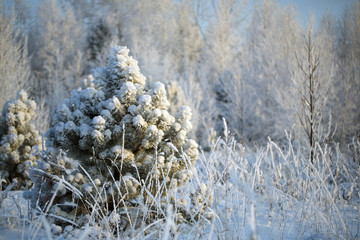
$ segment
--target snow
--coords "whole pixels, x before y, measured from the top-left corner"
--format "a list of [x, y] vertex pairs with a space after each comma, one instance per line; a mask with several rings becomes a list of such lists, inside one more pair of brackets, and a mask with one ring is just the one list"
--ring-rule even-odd
[[134, 105], [130, 105], [128, 109], [128, 111], [132, 116], [136, 116], [138, 113], [137, 107]]
[[124, 55], [128, 55], [130, 51], [127, 47], [123, 46], [115, 46], [111, 48], [109, 58], [111, 57]]
[[178, 112], [175, 117], [176, 117], [177, 120], [181, 123], [187, 119], [191, 119], [192, 113], [191, 109], [189, 109], [191, 108], [187, 106], [183, 106], [178, 109]]
[[92, 73], [93, 81], [94, 85], [98, 86], [99, 87], [103, 86], [104, 82], [103, 81], [104, 77], [106, 74], [106, 68], [104, 67], [99, 67], [95, 69], [94, 69]]
[[132, 75], [136, 75], [140, 73], [139, 71], [139, 67], [137, 66], [132, 65], [134, 66], [129, 66], [128, 69], [129, 74]]
[[105, 121], [106, 122], [104, 118], [101, 116], [97, 116], [93, 118], [92, 123], [96, 128], [101, 128], [101, 126], [105, 125]]
[[119, 100], [116, 96], [114, 96], [108, 101], [108, 105], [107, 103], [106, 108], [110, 111], [112, 111], [120, 109], [121, 105], [120, 101]]
[[156, 126], [155, 125], [151, 125], [147, 128], [146, 132], [149, 134], [155, 134], [158, 130]]
[[111, 131], [108, 129], [106, 129], [103, 134], [104, 134], [104, 137], [108, 140], [110, 140], [112, 135]]
[[[290, 142], [288, 152], [270, 141], [267, 146], [255, 153], [239, 144], [229, 135], [225, 124], [225, 138], [214, 141], [210, 150], [199, 155], [198, 143], [187, 136], [192, 128], [192, 109], [183, 105], [174, 118], [168, 111], [169, 104], [164, 83], [154, 82], [149, 89], [143, 88], [146, 80], [126, 47], [113, 47], [109, 55], [108, 67], [96, 70], [89, 78], [94, 84], [83, 90], [79, 89], [73, 92], [71, 100], [66, 100], [58, 110], [52, 126], [54, 137], [62, 148], [62, 143], [71, 145], [71, 137], [80, 142], [76, 154], [71, 155], [74, 149], [70, 148], [61, 155], [55, 155], [56, 161], [44, 157], [45, 162], [39, 162], [38, 167], [45, 172], [38, 171], [62, 182], [53, 184], [39, 179], [34, 188], [40, 188], [45, 185], [37, 201], [31, 203], [37, 205], [43, 195], [56, 194], [44, 205], [32, 210], [20, 193], [12, 192], [1, 195], [0, 229], [7, 238], [20, 234], [35, 238], [73, 239], [83, 235], [96, 240], [100, 236], [112, 239], [116, 238], [133, 239], [167, 239], [171, 237], [182, 239], [317, 239], [354, 238], [359, 235], [359, 205], [358, 184], [353, 180], [357, 177], [344, 159], [337, 161], [348, 175], [340, 180], [334, 178], [327, 164], [327, 155], [315, 166], [311, 166], [300, 150], [294, 151]], [[60, 206], [68, 205], [84, 210], [83, 204], [92, 206], [91, 211], [84, 216], [75, 216], [62, 210]], [[85, 159], [76, 168], [73, 159], [61, 158], [67, 154], [75, 159], [80, 155]], [[25, 140], [20, 135], [8, 136], [12, 145]], [[53, 223], [54, 218], [75, 224], [61, 227]], [[21, 122], [29, 117], [18, 112], [16, 116]], [[18, 168], [20, 172], [32, 164], [28, 162]], [[72, 203], [75, 195], [82, 199]], [[23, 150], [28, 154], [31, 149], [27, 146]], [[5, 149], [12, 147], [4, 143]], [[13, 153], [12, 158], [20, 158]], [[322, 152], [329, 150], [325, 147]]]
[[86, 88], [90, 87], [94, 88], [95, 87], [94, 82], [94, 78], [92, 74], [90, 74], [86, 77], [88, 78], [84, 78], [81, 82], [81, 85], [83, 89]]
[[161, 115], [162, 114], [161, 110], [156, 108], [156, 109], [153, 110], [153, 118], [158, 119]]
[[83, 180], [83, 175], [80, 173], [76, 173], [74, 180], [75, 182], [79, 182]]
[[82, 112], [78, 109], [76, 109], [73, 114], [74, 118], [77, 119], [82, 119], [84, 116]]
[[85, 191], [86, 192], [91, 193], [93, 189], [93, 188], [89, 183], [85, 183], [82, 187]]
[[74, 122], [72, 121], [68, 121], [65, 125], [65, 129], [68, 131], [76, 131], [76, 126]]
[[161, 110], [161, 116], [164, 122], [171, 124], [173, 124], [175, 122], [175, 118], [166, 110]]
[[96, 179], [95, 178], [94, 183], [96, 186], [100, 186], [101, 182], [101, 180], [100, 179]]
[[100, 131], [96, 130], [94, 130], [91, 135], [93, 139], [102, 139], [103, 137], [102, 133]]
[[180, 131], [181, 129], [181, 125], [180, 124], [176, 122], [176, 123], [173, 124], [173, 127], [176, 132]]
[[[101, 117], [104, 117], [104, 121], [112, 121], [113, 119], [111, 114], [109, 110], [105, 109], [101, 111], [100, 114]], [[105, 122], [101, 124], [100, 125], [106, 124], [105, 123]]]
[[17, 97], [17, 98], [23, 102], [27, 101], [28, 99], [26, 91], [22, 90], [20, 90], [19, 92], [18, 90]]
[[153, 83], [151, 88], [153, 93], [156, 94], [160, 94], [158, 95], [165, 93], [166, 93], [165, 86], [163, 83], [159, 82], [155, 82]]
[[191, 131], [192, 127], [192, 125], [190, 121], [186, 120], [185, 120], [182, 125], [182, 129], [184, 129], [184, 131], [189, 132]]
[[142, 95], [139, 97], [139, 104], [142, 105], [150, 105], [151, 103], [151, 96], [150, 96], [146, 94]]
[[121, 46], [116, 46], [111, 48], [108, 60], [107, 68], [111, 70], [110, 71], [111, 79], [116, 81], [124, 77], [130, 81], [137, 84], [144, 86], [146, 79], [140, 72], [137, 61], [127, 54], [129, 54], [129, 48]]
[[126, 102], [130, 101], [127, 99], [132, 99], [136, 94], [137, 90], [135, 86], [132, 82], [125, 82], [120, 89], [120, 91], [118, 93], [122, 102]]
[[18, 121], [21, 122], [25, 122], [23, 121], [27, 118], [25, 118], [25, 113], [21, 112], [17, 112], [16, 115]]
[[142, 116], [140, 115], [138, 115], [133, 118], [133, 123], [134, 127], [139, 128], [144, 128], [146, 127], [146, 123]]
[[80, 137], [83, 137], [89, 135], [89, 134], [92, 129], [91, 127], [86, 124], [81, 124], [80, 129], [79, 127], [80, 133]]

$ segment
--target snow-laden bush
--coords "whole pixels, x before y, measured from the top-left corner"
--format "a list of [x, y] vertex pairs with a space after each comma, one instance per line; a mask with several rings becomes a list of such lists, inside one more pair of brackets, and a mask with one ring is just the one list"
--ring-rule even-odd
[[47, 150], [42, 157], [43, 162], [39, 164], [38, 169], [32, 170], [32, 179], [35, 183], [34, 188], [27, 195], [31, 198], [33, 206], [37, 204], [41, 207], [45, 207], [51, 199], [52, 195], [56, 191], [55, 204], [51, 210], [55, 214], [65, 217], [72, 216], [76, 213], [83, 215], [94, 209], [95, 205], [103, 205], [114, 209], [124, 207], [128, 201], [133, 203], [141, 198], [149, 203], [153, 202], [155, 196], [166, 195], [170, 189], [185, 183], [191, 174], [190, 169], [198, 156], [197, 142], [186, 137], [191, 130], [191, 108], [184, 106], [180, 108], [174, 117], [168, 112], [169, 104], [164, 85], [158, 82], [154, 83], [149, 88], [145, 87], [146, 79], [140, 72], [137, 61], [128, 55], [129, 51], [126, 47], [113, 47], [109, 56], [107, 66], [96, 69], [87, 82], [88, 88], [74, 90], [70, 99], [65, 100], [54, 116], [50, 128], [47, 133]]
[[[35, 155], [36, 145], [38, 148], [41, 144], [41, 139], [39, 133], [31, 122], [35, 116], [36, 103], [33, 101], [28, 99], [27, 94], [23, 89], [17, 93], [16, 99], [13, 99], [6, 102], [2, 111], [0, 127], [0, 179], [6, 179], [8, 183], [12, 182], [15, 179], [19, 182], [15, 188], [21, 188], [26, 186], [26, 183], [29, 179], [29, 175], [28, 171], [30, 167], [35, 165], [35, 161], [38, 157]], [[28, 182], [28, 186], [30, 186], [30, 182]]]

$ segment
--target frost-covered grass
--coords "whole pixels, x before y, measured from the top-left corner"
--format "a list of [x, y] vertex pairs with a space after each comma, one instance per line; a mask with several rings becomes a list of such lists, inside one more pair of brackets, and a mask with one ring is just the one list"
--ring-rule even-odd
[[[63, 229], [48, 222], [49, 215], [46, 209], [41, 211], [30, 210], [27, 203], [21, 196], [21, 192], [10, 192], [2, 197], [0, 221], [3, 234], [0, 238], [37, 239], [41, 238], [50, 239], [161, 239], [356, 239], [360, 237], [359, 164], [341, 153], [336, 146], [332, 148], [317, 145], [316, 160], [312, 165], [301, 148], [296, 149], [290, 139], [287, 148], [281, 148], [270, 140], [266, 146], [254, 152], [246, 149], [232, 138], [226, 136], [213, 143], [212, 150], [201, 154], [187, 184], [181, 187], [169, 190], [164, 201], [160, 194], [151, 195], [147, 186], [142, 186], [142, 191], [147, 192], [151, 199], [135, 207], [128, 205], [119, 209], [116, 204], [112, 207], [98, 207], [95, 203], [84, 227], [68, 226]], [[198, 205], [205, 206], [200, 216], [188, 209], [192, 219], [189, 223], [182, 222], [177, 210], [191, 205], [185, 201], [175, 201], [182, 198], [191, 202], [191, 196], [197, 193]]]

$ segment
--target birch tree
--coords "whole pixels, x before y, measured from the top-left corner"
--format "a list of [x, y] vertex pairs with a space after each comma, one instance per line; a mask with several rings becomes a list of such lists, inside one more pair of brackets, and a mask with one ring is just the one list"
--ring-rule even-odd
[[323, 144], [330, 135], [330, 133], [323, 120], [324, 107], [327, 102], [328, 96], [328, 92], [331, 82], [331, 77], [325, 79], [321, 68], [321, 57], [320, 50], [313, 38], [313, 30], [311, 23], [306, 35], [304, 35], [303, 51], [296, 53], [296, 69], [294, 72], [293, 79], [296, 90], [298, 94], [300, 103], [297, 107], [297, 114], [300, 125], [305, 135], [306, 142], [309, 150], [309, 155], [311, 163], [314, 163], [315, 155], [315, 147], [316, 143]]

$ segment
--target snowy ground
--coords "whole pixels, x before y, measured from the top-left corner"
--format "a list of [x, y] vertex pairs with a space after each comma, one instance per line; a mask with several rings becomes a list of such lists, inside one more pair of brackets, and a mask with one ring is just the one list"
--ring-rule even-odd
[[[255, 239], [357, 239], [358, 226], [359, 222], [359, 209], [355, 207], [345, 206], [342, 214], [348, 225], [354, 231], [352, 236], [337, 235], [329, 232], [321, 232], [320, 227], [318, 232], [313, 232], [314, 226], [309, 225], [318, 223], [315, 222], [311, 223], [306, 220], [302, 220], [303, 216], [299, 216], [299, 208], [305, 207], [304, 212], [308, 211], [311, 214], [310, 206], [302, 206], [301, 202], [298, 206], [285, 206], [290, 208], [281, 210], [279, 206], [275, 206], [273, 209], [269, 208], [269, 203], [261, 199], [255, 199], [253, 204], [250, 203], [244, 204], [243, 199], [239, 199], [232, 204], [232, 208], [238, 201], [238, 209], [231, 209], [234, 213], [230, 213], [231, 217], [229, 226], [221, 226], [217, 225], [216, 221], [211, 225], [206, 227], [199, 238], [204, 239], [211, 237], [214, 239], [227, 239], [227, 235], [232, 239], [251, 239], [253, 233], [256, 232]], [[39, 225], [39, 218], [30, 223], [26, 217], [22, 222], [19, 206], [23, 214], [27, 212], [26, 201], [21, 197], [22, 193], [22, 191], [10, 192], [8, 198], [6, 198], [2, 205], [1, 222], [0, 233], [1, 231], [0, 239], [50, 239], [43, 227]], [[213, 206], [215, 211], [220, 211], [220, 217], [226, 217], [226, 198], [217, 203], [217, 206]], [[178, 239], [193, 239], [193, 234], [181, 234]], [[62, 239], [63, 236], [55, 235], [51, 234], [54, 239]], [[230, 233], [220, 232], [226, 228]], [[222, 219], [222, 224], [226, 224], [226, 219]], [[322, 220], [327, 221], [327, 219]]]
[[[213, 152], [204, 154], [200, 158], [193, 176], [184, 192], [192, 192], [195, 180], [205, 183], [213, 200], [211, 206], [207, 208], [207, 214], [213, 215], [212, 219], [203, 218], [191, 225], [177, 224], [172, 220], [173, 213], [167, 211], [167, 218], [157, 220], [151, 228], [144, 226], [124, 235], [112, 235], [99, 226], [93, 227], [87, 226], [80, 229], [69, 227], [65, 229], [60, 229], [48, 223], [43, 216], [36, 216], [33, 211], [29, 210], [27, 201], [23, 198], [21, 191], [13, 191], [8, 194], [1, 204], [0, 227], [0, 239], [76, 239], [100, 238], [143, 239], [360, 239], [360, 207], [358, 170], [343, 159], [338, 164], [336, 176], [331, 172], [331, 168], [326, 163], [326, 158], [319, 159], [318, 165], [314, 166], [313, 170], [309, 170], [309, 164], [300, 157], [283, 152], [272, 142], [266, 148], [256, 153], [246, 153], [242, 147], [234, 142], [227, 142], [221, 141], [215, 146]], [[343, 195], [350, 196], [344, 199]]]

